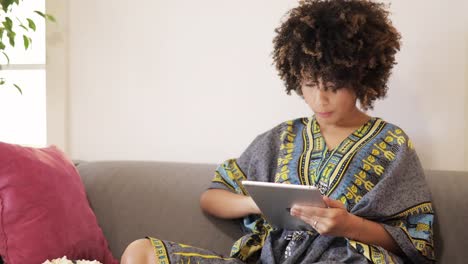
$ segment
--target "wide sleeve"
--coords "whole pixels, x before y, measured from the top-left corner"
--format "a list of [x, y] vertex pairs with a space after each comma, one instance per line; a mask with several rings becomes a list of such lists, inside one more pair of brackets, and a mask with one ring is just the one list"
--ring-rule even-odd
[[[434, 213], [431, 201], [431, 195], [425, 179], [424, 172], [410, 139], [402, 130], [397, 128], [393, 136], [381, 141], [382, 147], [386, 146], [384, 154], [391, 158], [392, 162], [386, 166], [382, 178], [371, 191], [366, 194], [359, 203], [354, 206], [352, 213], [380, 223], [394, 239], [404, 253], [406, 261], [417, 263], [431, 263], [435, 262], [433, 234]], [[379, 256], [386, 260], [391, 258], [391, 254], [380, 247], [365, 245], [369, 255]]]
[[241, 157], [226, 160], [217, 167], [209, 189], [222, 189], [230, 191], [234, 193], [243, 194], [247, 194], [241, 183], [242, 180], [263, 181], [267, 182], [273, 180], [273, 175], [275, 175], [277, 158], [279, 147], [279, 127], [276, 127], [262, 134], [257, 136], [254, 140], [240, 156]]

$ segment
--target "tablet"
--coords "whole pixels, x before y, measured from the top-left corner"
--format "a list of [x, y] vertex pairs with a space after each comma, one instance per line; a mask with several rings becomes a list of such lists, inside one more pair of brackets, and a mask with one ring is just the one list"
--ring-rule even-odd
[[296, 217], [290, 215], [290, 209], [295, 204], [301, 204], [319, 207], [326, 207], [319, 190], [313, 186], [291, 184], [273, 183], [269, 182], [247, 181], [245, 180], [241, 182], [249, 194], [253, 199], [268, 222], [275, 227], [287, 230], [312, 230], [313, 228], [308, 224]]

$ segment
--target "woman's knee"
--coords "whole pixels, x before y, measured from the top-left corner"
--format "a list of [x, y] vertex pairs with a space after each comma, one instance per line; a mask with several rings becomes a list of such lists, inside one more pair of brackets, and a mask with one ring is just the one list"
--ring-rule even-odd
[[121, 264], [141, 264], [139, 263], [156, 264], [153, 248], [150, 241], [147, 239], [141, 239], [134, 241], [128, 245], [123, 254], [121, 258]]

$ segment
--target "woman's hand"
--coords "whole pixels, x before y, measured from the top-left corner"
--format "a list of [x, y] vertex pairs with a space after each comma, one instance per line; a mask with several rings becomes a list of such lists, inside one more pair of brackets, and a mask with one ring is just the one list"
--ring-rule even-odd
[[328, 208], [323, 208], [308, 206], [294, 205], [291, 210], [291, 215], [298, 217], [313, 227], [322, 235], [330, 235], [344, 237], [367, 244], [374, 245], [378, 245], [400, 256], [404, 256], [404, 254], [399, 246], [393, 238], [380, 223], [374, 222], [347, 212], [344, 206], [340, 201], [334, 200], [324, 196], [323, 199]]
[[331, 199], [325, 196], [324, 195], [323, 199], [328, 208], [324, 208], [300, 205], [294, 205], [291, 209], [291, 215], [299, 218], [310, 225], [322, 235], [330, 235], [344, 237], [349, 237], [353, 228], [354, 221], [356, 221], [356, 217], [347, 211], [344, 206], [340, 201]]

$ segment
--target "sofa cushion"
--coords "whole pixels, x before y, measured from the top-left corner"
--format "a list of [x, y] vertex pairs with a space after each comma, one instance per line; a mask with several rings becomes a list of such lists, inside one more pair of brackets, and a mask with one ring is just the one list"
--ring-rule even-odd
[[70, 259], [95, 259], [105, 263], [117, 263], [109, 251], [107, 242], [88, 203], [84, 187], [76, 169], [60, 150], [55, 147], [41, 148], [33, 148], [10, 144], [0, 142], [0, 253], [6, 263], [41, 263], [48, 259], [53, 259], [66, 256]]
[[211, 250], [224, 255], [229, 254], [234, 241], [243, 235], [239, 221], [220, 219], [204, 214], [200, 209], [199, 200], [201, 194], [209, 187], [216, 168], [216, 164], [197, 164], [149, 161], [102, 161], [98, 162], [81, 162], [77, 167], [85, 185], [89, 201], [98, 219], [109, 242], [111, 249], [115, 256], [120, 256], [130, 242], [148, 236], [153, 236], [157, 238], [186, 244]]

